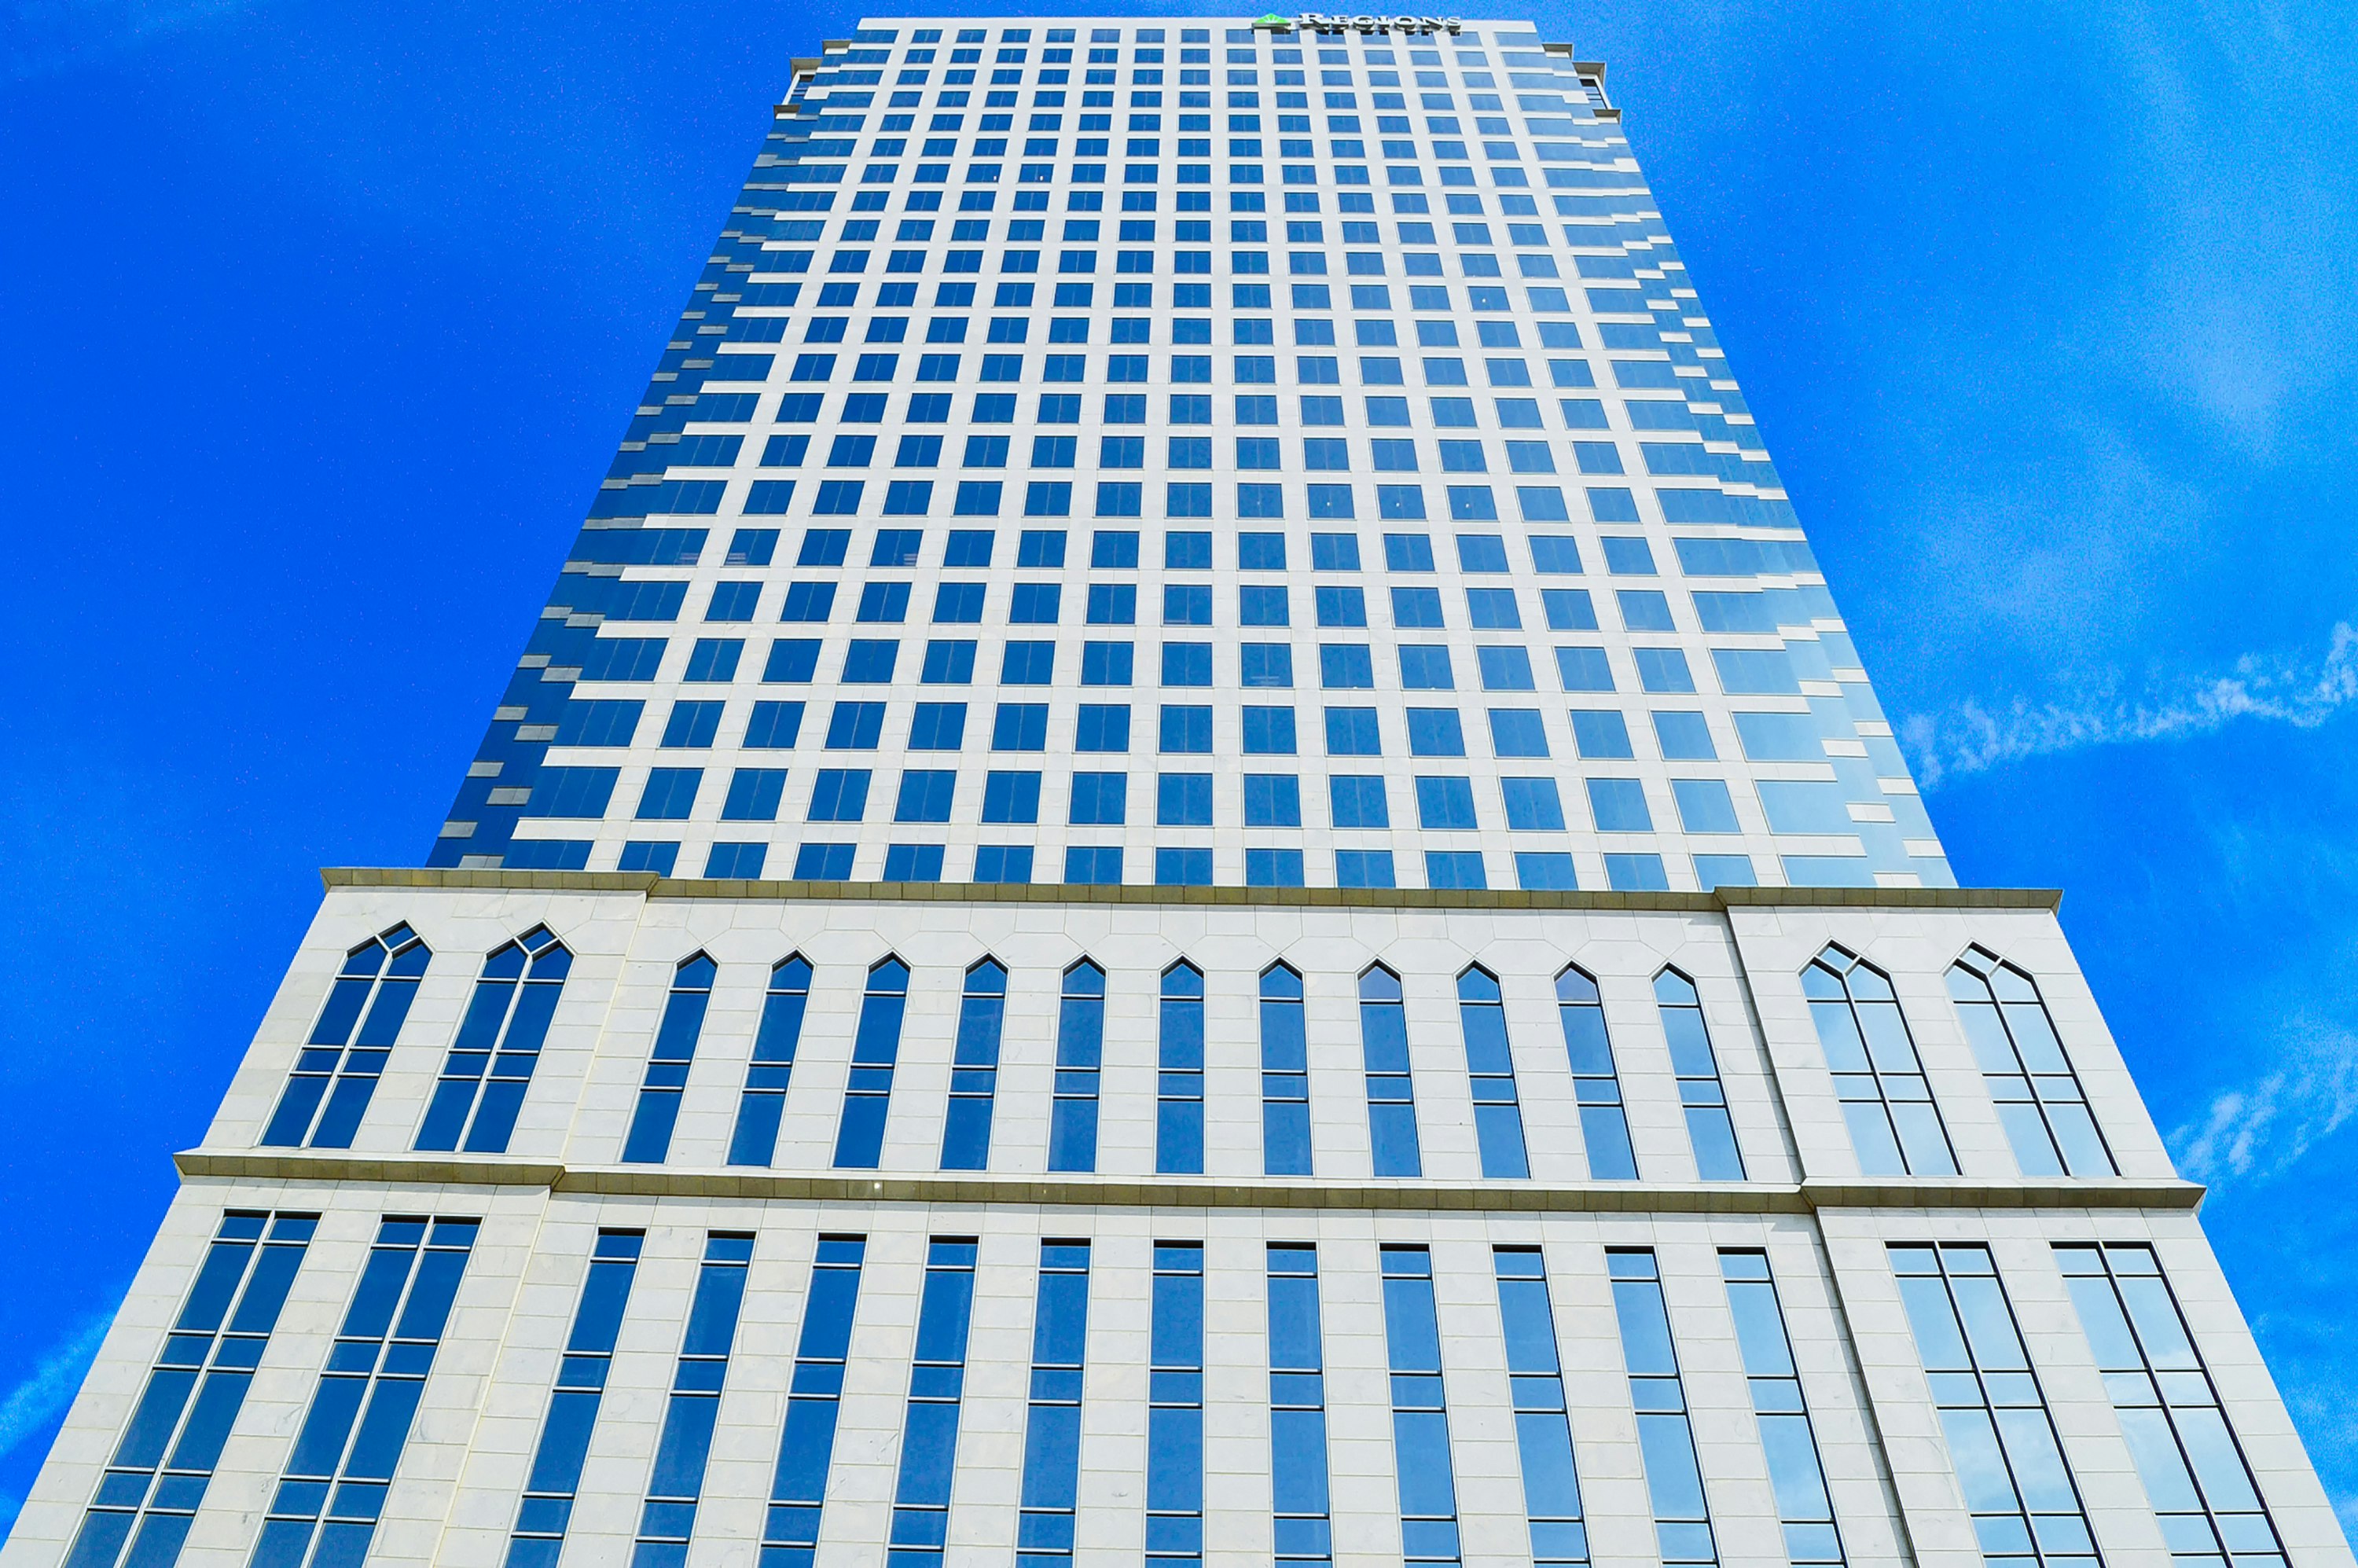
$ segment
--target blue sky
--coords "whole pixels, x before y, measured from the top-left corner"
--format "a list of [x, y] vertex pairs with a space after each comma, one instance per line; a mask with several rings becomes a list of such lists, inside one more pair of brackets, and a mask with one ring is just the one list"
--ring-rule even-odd
[[[0, 1277], [29, 1282], [0, 1294], [0, 1522], [11, 1517], [174, 1184], [165, 1152], [194, 1142], [317, 901], [319, 865], [416, 862], [765, 126], [785, 65], [852, 14], [708, 4], [319, 5], [212, 0], [12, 0], [0, 30], [0, 529], [10, 545], [0, 626]], [[2349, 133], [2358, 8], [2322, 0], [1840, 6], [1787, 0], [1655, 0], [1538, 13], [1547, 32], [1611, 63], [1610, 87], [1966, 881], [2064, 887], [2063, 922], [2180, 1163], [2212, 1186], [2210, 1230], [2348, 1526], [2358, 1511], [2357, 1346], [2340, 1333], [2358, 1276], [2358, 561], [2349, 503], [2358, 387], [2358, 139]]]

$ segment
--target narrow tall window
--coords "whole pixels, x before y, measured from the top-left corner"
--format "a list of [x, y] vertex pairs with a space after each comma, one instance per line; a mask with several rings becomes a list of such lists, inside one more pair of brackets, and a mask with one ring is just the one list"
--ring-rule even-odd
[[253, 1568], [339, 1568], [363, 1562], [481, 1223], [474, 1218], [384, 1217], [265, 1518], [252, 1560]]
[[1592, 977], [1575, 967], [1564, 969], [1556, 979], [1560, 1019], [1568, 1054], [1591, 1180], [1636, 1180], [1638, 1171], [1615, 1060], [1597, 986]]
[[505, 1559], [505, 1568], [557, 1568], [644, 1241], [644, 1231], [600, 1230]]
[[754, 1238], [748, 1233], [709, 1232], [657, 1444], [631, 1568], [680, 1568], [686, 1562], [745, 1288]]
[[760, 1556], [761, 1568], [812, 1568], [840, 1409], [844, 1374], [864, 1258], [864, 1237], [822, 1234], [806, 1298]]
[[404, 923], [351, 949], [262, 1137], [263, 1146], [349, 1148], [432, 956], [420, 938]]
[[1655, 978], [1654, 989], [1699, 1176], [1704, 1181], [1742, 1181], [1745, 1171], [1697, 990], [1686, 975], [1667, 968]]
[[2117, 1169], [2093, 1119], [2083, 1090], [2034, 983], [2027, 973], [1974, 946], [1948, 970], [1947, 983], [2019, 1166], [2025, 1175], [2111, 1176]]
[[887, 1568], [920, 1568], [941, 1563], [945, 1548], [957, 1450], [978, 1245], [976, 1238], [935, 1238], [929, 1245], [887, 1552]]
[[700, 952], [682, 960], [676, 968], [622, 1152], [623, 1162], [661, 1163], [665, 1160], [718, 969], [711, 959]]
[[1184, 960], [1163, 971], [1160, 1004], [1156, 1169], [1161, 1173], [1201, 1173], [1204, 1167], [1205, 985], [1201, 971]]
[[114, 1568], [129, 1541], [131, 1564], [168, 1568], [176, 1561], [319, 1222], [315, 1214], [226, 1211], [135, 1407], [66, 1561], [67, 1568]]
[[490, 954], [444, 1065], [416, 1142], [416, 1150], [504, 1153], [570, 964], [570, 952], [543, 925]]
[[1430, 1251], [1422, 1246], [1382, 1247], [1380, 1256], [1397, 1481], [1404, 1561], [1412, 1563], [1456, 1563], [1460, 1558], [1453, 1469]]
[[1530, 1170], [1499, 984], [1495, 976], [1479, 968], [1470, 968], [1458, 977], [1461, 1023], [1472, 1090], [1476, 1128], [1485, 1178], [1528, 1178]]
[[1020, 1504], [1017, 1568], [1067, 1568], [1074, 1553], [1088, 1303], [1090, 1251], [1087, 1240], [1048, 1240], [1042, 1242]]
[[1802, 973], [1803, 987], [1863, 1173], [1866, 1174], [1954, 1175], [1957, 1165], [1905, 1020], [1887, 976], [1838, 945], [1829, 945]]
[[1890, 1259], [1960, 1485], [1985, 1561], [2007, 1568], [2092, 1568], [2099, 1561], [2081, 1499], [1990, 1252], [1985, 1245], [1891, 1245]]
[[2057, 1245], [2056, 1256], [2172, 1559], [2187, 1568], [2208, 1568], [2231, 1557], [2238, 1568], [2284, 1568], [2286, 1552], [2190, 1332], [2151, 1248], [2143, 1244]]
[[1315, 1249], [1311, 1244], [1271, 1243], [1267, 1249], [1271, 1474], [1275, 1556], [1279, 1562], [1324, 1563], [1331, 1557], [1330, 1488], [1323, 1372], [1323, 1341]]
[[1303, 979], [1293, 968], [1280, 963], [1264, 971], [1260, 981], [1260, 1022], [1262, 1074], [1264, 1166], [1268, 1175], [1307, 1175], [1313, 1173]]
[[812, 967], [797, 954], [773, 966], [732, 1135], [728, 1162], [732, 1165], [767, 1166], [773, 1159], [786, 1092], [807, 1004]]
[[1064, 973], [1059, 1019], [1048, 1169], [1059, 1173], [1087, 1173], [1096, 1170], [1099, 1093], [1105, 1018], [1106, 978], [1103, 969], [1084, 958]]
[[1585, 1563], [1588, 1552], [1552, 1307], [1541, 1255], [1538, 1248], [1499, 1247], [1493, 1253], [1533, 1558], [1541, 1565]]
[[906, 1005], [909, 969], [896, 957], [886, 957], [871, 968], [856, 1030], [849, 1076], [833, 1161], [836, 1168], [874, 1169], [880, 1162], [892, 1078]]
[[1004, 1017], [1008, 971], [993, 959], [984, 958], [968, 969], [955, 1049], [941, 1158], [943, 1170], [983, 1170], [988, 1167], [997, 1074]]
[[1715, 1563], [1716, 1552], [1655, 1255], [1650, 1249], [1607, 1249], [1606, 1259], [1638, 1426], [1641, 1457], [1657, 1530], [1659, 1552], [1664, 1564]]
[[1758, 1250], [1726, 1249], [1718, 1254], [1780, 1521], [1787, 1556], [1795, 1568], [1844, 1563], [1844, 1554], [1812, 1428], [1766, 1253]]
[[1146, 1491], [1146, 1560], [1171, 1568], [1201, 1562], [1203, 1552], [1203, 1422], [1204, 1288], [1202, 1244], [1157, 1242], [1153, 1246], [1150, 1392]]
[[1379, 965], [1367, 970], [1359, 979], [1359, 1009], [1374, 1175], [1413, 1177], [1421, 1175], [1421, 1158], [1401, 985], [1397, 974]]

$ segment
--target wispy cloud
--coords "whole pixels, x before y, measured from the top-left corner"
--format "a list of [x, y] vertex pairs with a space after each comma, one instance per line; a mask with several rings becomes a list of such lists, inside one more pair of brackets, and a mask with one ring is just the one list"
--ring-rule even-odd
[[45, 1355], [29, 1374], [0, 1398], [0, 1458], [5, 1458], [61, 1411], [73, 1398], [112, 1322], [112, 1311], [95, 1314], [79, 1322]]
[[1933, 788], [1951, 776], [1976, 773], [2029, 757], [2104, 745], [2183, 740], [2213, 733], [2242, 719], [2315, 728], [2358, 701], [2358, 629], [2341, 622], [2320, 659], [2288, 659], [2246, 654], [2227, 673], [2184, 679], [2167, 690], [2125, 694], [2112, 682], [2068, 697], [2036, 702], [2024, 696], [1997, 707], [1969, 698], [1942, 714], [1911, 716], [1899, 727], [1923, 788]]
[[0, 29], [0, 49], [5, 49], [5, 73], [12, 81], [33, 78], [105, 58], [167, 36], [249, 10], [249, 0], [19, 0]]
[[2172, 1130], [2167, 1140], [2182, 1172], [2190, 1178], [2211, 1184], [2266, 1180], [2284, 1173], [2311, 1149], [2358, 1116], [2358, 1037], [2342, 1031], [2309, 1029], [2297, 1034], [2288, 1060], [2257, 1079], [2216, 1094], [2201, 1116]]

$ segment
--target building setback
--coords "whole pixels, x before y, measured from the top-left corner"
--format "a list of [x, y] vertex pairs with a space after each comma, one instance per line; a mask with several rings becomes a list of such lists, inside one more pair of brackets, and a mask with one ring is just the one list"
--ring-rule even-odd
[[786, 98], [422, 868], [330, 871], [326, 895], [0, 1557], [6, 1568], [360, 1564], [1087, 1568], [1225, 1563], [1689, 1565], [2348, 1568], [2353, 1556], [2056, 919], [2052, 893], [1959, 887], [1595, 65], [1518, 21], [892, 18], [794, 64]]

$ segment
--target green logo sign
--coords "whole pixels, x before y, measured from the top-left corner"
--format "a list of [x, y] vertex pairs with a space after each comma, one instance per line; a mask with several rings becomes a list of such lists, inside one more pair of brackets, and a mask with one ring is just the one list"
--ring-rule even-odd
[[1268, 13], [1255, 19], [1251, 25], [1253, 28], [1282, 32], [1293, 30], [1293, 24], [1290, 19], [1275, 13]]

